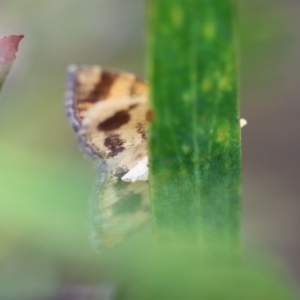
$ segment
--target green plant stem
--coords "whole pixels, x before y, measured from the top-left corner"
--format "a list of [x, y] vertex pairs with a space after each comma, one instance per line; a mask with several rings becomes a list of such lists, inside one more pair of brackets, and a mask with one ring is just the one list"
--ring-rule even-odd
[[150, 184], [154, 233], [161, 240], [171, 240], [183, 235], [201, 243], [205, 246], [218, 241], [231, 252], [239, 252], [240, 218], [240, 160], [241, 162], [237, 69], [234, 41], [231, 0], [149, 0], [147, 9], [148, 39], [148, 54], [147, 67], [151, 90], [151, 108], [153, 112], [153, 119], [150, 126]]

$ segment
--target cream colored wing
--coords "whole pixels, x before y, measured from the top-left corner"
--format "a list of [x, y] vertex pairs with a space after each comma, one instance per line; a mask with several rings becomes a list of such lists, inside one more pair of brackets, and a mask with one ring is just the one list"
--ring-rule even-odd
[[146, 128], [147, 100], [144, 96], [137, 98], [123, 98], [113, 101], [105, 101], [97, 103], [93, 108], [88, 111], [82, 122], [82, 126], [79, 130], [79, 139], [82, 144], [86, 143], [86, 147], [92, 148], [107, 165], [108, 170], [112, 175], [124, 173], [130, 170], [142, 159], [147, 156], [147, 139]]
[[120, 176], [116, 175], [108, 178], [103, 178], [107, 174], [101, 173], [95, 185], [95, 189], [90, 200], [90, 208], [89, 219], [91, 239], [94, 248], [101, 251], [113, 247], [122, 242], [148, 222], [150, 218], [151, 214], [149, 202], [149, 196], [148, 183], [144, 181], [139, 181], [132, 183], [127, 183], [121, 180]]
[[[71, 67], [68, 72], [67, 83], [66, 102], [65, 106], [67, 116], [77, 136], [81, 148], [88, 156], [92, 158], [97, 168], [99, 175], [90, 203], [90, 221], [92, 230], [92, 241], [101, 249], [114, 246], [122, 241], [130, 234], [138, 229], [150, 219], [150, 211], [148, 182], [142, 181], [131, 183], [124, 182], [120, 179], [129, 171], [140, 170], [139, 161], [145, 162], [147, 155], [147, 140], [146, 123], [148, 88], [146, 84], [131, 74], [125, 73], [116, 73], [108, 71], [104, 71], [99, 67]], [[135, 178], [131, 174], [129, 178]]]

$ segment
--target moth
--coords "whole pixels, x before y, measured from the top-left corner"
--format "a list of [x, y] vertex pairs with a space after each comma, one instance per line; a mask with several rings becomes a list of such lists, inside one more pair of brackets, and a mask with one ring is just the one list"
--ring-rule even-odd
[[115, 246], [121, 242], [129, 235], [144, 224], [151, 218], [148, 185], [147, 131], [146, 126], [149, 110], [147, 105], [148, 93], [148, 88], [145, 82], [139, 79], [134, 75], [123, 72], [114, 72], [103, 70], [99, 66], [85, 67], [70, 66], [67, 75], [65, 108], [67, 117], [77, 136], [80, 147], [87, 157], [91, 158], [99, 171], [99, 175], [90, 202], [90, 216], [92, 241], [99, 250]]
[[[151, 114], [148, 107], [148, 85], [131, 73], [107, 71], [98, 66], [84, 67], [70, 66], [67, 75], [65, 108], [67, 117], [77, 136], [80, 147], [88, 158], [92, 159], [99, 174], [90, 202], [90, 212], [91, 232], [93, 244], [100, 250], [114, 246], [122, 242], [126, 237], [149, 221], [151, 215], [149, 198], [148, 175], [147, 130], [147, 122]], [[246, 120], [240, 119], [241, 127], [246, 124]]]

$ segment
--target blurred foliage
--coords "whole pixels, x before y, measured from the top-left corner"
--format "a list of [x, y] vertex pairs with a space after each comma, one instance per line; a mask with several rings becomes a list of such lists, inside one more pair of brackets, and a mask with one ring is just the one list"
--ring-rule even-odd
[[[126, 299], [130, 300], [141, 299], [164, 299], [169, 300], [190, 299], [188, 300], [197, 299], [213, 300], [218, 299], [227, 300], [238, 300], [242, 299], [253, 300], [267, 299], [278, 300], [284, 300], [295, 299], [295, 291], [289, 283], [280, 276], [274, 265], [269, 259], [253, 257], [244, 257], [242, 264], [233, 265], [228, 263], [220, 249], [215, 249], [214, 254], [208, 253], [182, 243], [178, 242], [170, 245], [136, 253], [135, 257], [122, 265], [123, 272], [118, 269], [118, 275], [121, 282], [125, 282], [123, 289], [120, 289], [118, 299]], [[126, 271], [130, 268], [130, 272]]]
[[[131, 268], [122, 264], [126, 260], [135, 261], [136, 250], [140, 248], [141, 256], [146, 253], [150, 231], [144, 231], [115, 250], [100, 257], [90, 251], [85, 219], [86, 206], [95, 175], [88, 162], [84, 161], [65, 117], [63, 107], [65, 69], [70, 64], [95, 64], [127, 70], [139, 75], [143, 75], [143, 28], [144, 2], [139, 0], [101, 0], [75, 1], [0, 0], [0, 36], [12, 33], [25, 35], [18, 58], [0, 95], [0, 187], [0, 267], [0, 299], [56, 299], [57, 291], [63, 286], [83, 284], [93, 287], [103, 281], [111, 281], [110, 270], [125, 271]], [[275, 102], [286, 106], [287, 96], [298, 86], [295, 60], [298, 56], [298, 49], [291, 40], [296, 36], [299, 1], [262, 0], [243, 0], [238, 3], [242, 60], [242, 94], [248, 102], [244, 102], [244, 107], [253, 107], [262, 113], [260, 124], [255, 114], [250, 122], [253, 129], [257, 123], [256, 135], [263, 131], [266, 120], [273, 127], [274, 111], [267, 106]], [[246, 233], [252, 232], [252, 236], [267, 239], [273, 238], [281, 247], [282, 257], [293, 259], [291, 251], [298, 248], [295, 235], [287, 239], [288, 234], [292, 234], [292, 229], [298, 230], [298, 223], [289, 223], [291, 212], [298, 213], [294, 205], [287, 206], [289, 197], [284, 192], [279, 200], [276, 193], [268, 195], [256, 186], [261, 181], [264, 187], [269, 185], [268, 179], [262, 171], [253, 175], [256, 184], [250, 191], [251, 201], [246, 205], [247, 211]], [[284, 139], [282, 145], [288, 145], [287, 134], [281, 127], [273, 133], [276, 138], [283, 132]], [[287, 87], [279, 97], [275, 97], [279, 87], [284, 82]], [[274, 92], [267, 98], [258, 93], [267, 90]], [[296, 268], [299, 250], [290, 264]], [[273, 220], [270, 224], [273, 231], [266, 231], [267, 220]], [[280, 172], [279, 187], [282, 183], [286, 172]], [[113, 263], [119, 258], [122, 262], [114, 270]], [[259, 141], [254, 142], [252, 147], [259, 149]], [[284, 77], [289, 67], [292, 71], [288, 77]], [[259, 205], [266, 205], [265, 210], [258, 209]], [[280, 155], [280, 159], [287, 159], [288, 155]], [[272, 145], [274, 154], [278, 147]], [[283, 203], [276, 211], [276, 204]], [[256, 158], [251, 147], [251, 156]]]
[[[284, 68], [284, 64], [288, 62], [288, 54], [291, 50], [293, 36], [292, 19], [289, 12], [292, 8], [292, 1], [288, 4], [278, 0], [251, 1], [243, 0], [238, 2], [238, 18], [237, 22], [239, 26], [238, 30], [240, 42], [242, 81], [242, 87], [249, 92], [266, 88], [270, 84], [279, 79], [279, 72]], [[263, 102], [267, 102], [269, 99], [263, 99]]]

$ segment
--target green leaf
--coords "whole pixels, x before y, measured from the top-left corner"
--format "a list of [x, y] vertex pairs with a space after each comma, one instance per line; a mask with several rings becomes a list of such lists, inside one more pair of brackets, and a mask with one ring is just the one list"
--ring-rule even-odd
[[232, 3], [228, 0], [175, 0], [171, 1], [157, 0], [148, 0], [148, 76], [151, 88], [151, 108], [153, 112], [153, 119], [150, 126], [150, 183], [154, 231], [160, 240], [172, 239], [183, 235], [205, 244], [209, 244], [218, 240], [231, 251], [239, 251], [240, 215], [240, 169], [241, 153], [239, 118], [237, 61], [234, 43]]

